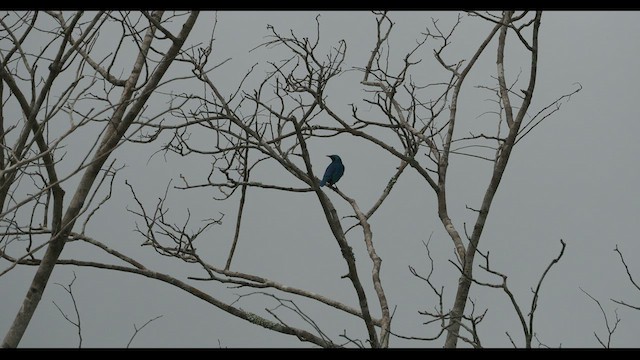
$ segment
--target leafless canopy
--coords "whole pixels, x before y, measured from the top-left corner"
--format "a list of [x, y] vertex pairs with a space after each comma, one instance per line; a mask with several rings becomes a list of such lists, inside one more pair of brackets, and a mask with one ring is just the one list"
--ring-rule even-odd
[[[269, 25], [267, 40], [253, 51], [285, 53], [279, 60], [256, 64], [238, 79], [234, 88], [222, 88], [215, 77], [230, 59], [216, 55], [213, 21], [210, 42], [189, 46], [185, 42], [197, 19], [198, 12], [122, 12], [110, 11], [65, 13], [53, 12], [7, 13], [0, 18], [0, 106], [0, 152], [1, 256], [10, 262], [0, 276], [20, 264], [38, 266], [38, 272], [3, 346], [17, 347], [56, 264], [84, 266], [136, 274], [172, 285], [242, 320], [323, 347], [358, 346], [389, 347], [391, 335], [419, 340], [434, 340], [446, 333], [445, 347], [455, 347], [459, 338], [476, 347], [482, 346], [477, 330], [487, 311], [465, 310], [473, 278], [474, 260], [491, 205], [515, 145], [581, 88], [530, 111], [536, 84], [541, 12], [468, 13], [446, 28], [433, 19], [412, 47], [404, 55], [391, 51], [390, 42], [394, 24], [387, 12], [375, 12], [375, 38], [366, 64], [347, 64], [348, 43], [343, 40], [328, 44], [321, 38], [321, 20], [317, 17], [313, 36], [305, 37]], [[377, 254], [370, 222], [407, 169], [423, 178], [426, 191], [435, 197], [438, 216], [450, 240], [460, 274], [455, 300], [450, 309], [443, 305], [442, 289], [411, 267], [411, 273], [424, 279], [441, 301], [434, 312], [426, 311], [441, 328], [434, 337], [408, 337], [391, 330], [392, 314], [381, 276], [382, 260]], [[354, 294], [350, 304], [267, 277], [234, 269], [232, 260], [240, 240], [245, 203], [251, 201], [248, 189], [267, 189], [300, 196], [313, 195], [313, 202], [321, 208], [346, 270], [341, 281], [348, 281]], [[86, 228], [119, 187], [115, 177], [123, 165], [111, 155], [124, 144], [149, 144], [159, 147], [156, 154], [197, 160], [207, 172], [204, 176], [187, 174], [168, 181], [166, 190], [153, 205], [139, 197], [134, 183], [123, 182], [131, 201], [125, 209], [136, 219], [135, 231], [142, 245], [160, 255], [179, 260], [199, 275], [184, 279], [144, 265], [121, 250], [112, 239], [97, 239]], [[334, 186], [320, 188], [312, 165], [310, 144], [333, 136], [369, 142], [398, 163], [370, 208], [365, 208], [351, 195]], [[216, 264], [198, 251], [198, 245], [225, 216], [200, 216], [185, 208], [185, 220], [177, 221], [166, 200], [170, 192], [203, 190], [214, 192], [216, 201], [237, 201], [234, 238], [228, 240], [231, 249], [223, 264]], [[471, 234], [461, 230], [448, 212], [447, 179], [449, 164], [464, 156], [484, 162], [492, 169], [481, 204], [470, 210], [477, 214]], [[468, 120], [458, 115], [465, 106], [458, 101], [481, 57], [495, 57], [497, 66], [489, 84], [478, 85], [490, 95], [496, 109], [482, 115], [482, 132], [468, 131]], [[299, 305], [306, 300], [358, 319], [362, 325], [362, 334], [331, 334], [322, 329]], [[463, 19], [484, 22], [486, 35], [463, 59], [449, 59], [448, 50]], [[112, 257], [113, 262], [58, 258], [66, 243], [86, 244]], [[332, 85], [349, 80], [366, 94], [346, 108], [329, 97]], [[513, 77], [504, 55], [507, 44], [527, 52], [524, 75]], [[542, 279], [564, 251], [564, 242], [559, 256], [547, 267], [535, 291], [528, 325], [517, 303], [513, 301], [529, 347], [533, 336], [533, 315]], [[231, 304], [198, 286], [205, 281], [226, 284], [228, 290], [245, 289]], [[245, 299], [258, 297], [276, 305], [261, 315], [238, 306]], [[261, 168], [288, 175], [288, 182], [276, 183], [259, 176]], [[498, 287], [514, 300], [506, 284], [507, 276], [490, 269], [488, 253], [483, 269], [504, 279]], [[349, 241], [362, 241], [367, 255], [355, 254]], [[172, 91], [171, 85], [186, 81], [189, 91]], [[345, 202], [349, 213], [339, 214], [335, 202]], [[299, 319], [295, 324], [280, 314], [284, 312]], [[177, 72], [170, 76], [164, 74], [173, 63]], [[133, 50], [137, 55], [133, 60], [122, 55]], [[165, 105], [161, 108], [147, 105], [152, 100]], [[108, 35], [110, 47], [99, 46]], [[64, 194], [73, 194], [65, 203]], [[462, 327], [471, 337], [461, 334]]]

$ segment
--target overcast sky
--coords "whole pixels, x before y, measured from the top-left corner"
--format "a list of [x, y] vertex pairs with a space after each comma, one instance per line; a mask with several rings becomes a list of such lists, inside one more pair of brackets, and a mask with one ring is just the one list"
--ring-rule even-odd
[[[534, 324], [538, 340], [551, 347], [599, 347], [594, 334], [608, 336], [598, 305], [581, 292], [580, 287], [600, 301], [611, 322], [616, 308], [621, 321], [610, 345], [617, 347], [636, 347], [640, 324], [640, 312], [614, 304], [610, 297], [638, 305], [640, 293], [631, 285], [614, 249], [617, 245], [623, 252], [636, 281], [640, 281], [640, 267], [637, 225], [640, 218], [640, 141], [640, 117], [637, 60], [640, 55], [640, 12], [548, 11], [542, 15], [538, 77], [531, 114], [580, 85], [584, 88], [516, 146], [494, 201], [481, 242], [481, 251], [491, 251], [492, 267], [509, 275], [509, 285], [519, 302], [527, 311], [540, 274], [559, 252], [561, 238], [568, 244], [564, 256], [548, 275], [542, 287]], [[174, 287], [139, 276], [94, 269], [57, 266], [20, 347], [78, 347], [77, 331], [61, 315], [52, 301], [73, 316], [73, 307], [67, 293], [54, 283], [68, 284], [77, 275], [73, 290], [82, 320], [83, 347], [125, 347], [136, 327], [162, 314], [135, 337], [133, 347], [310, 347], [294, 337], [270, 332], [232, 316]], [[242, 230], [232, 269], [264, 276], [357, 306], [352, 285], [341, 277], [347, 270], [314, 194], [249, 190]], [[393, 331], [402, 335], [424, 337], [438, 333], [437, 325], [425, 326], [420, 310], [433, 310], [436, 299], [423, 282], [409, 274], [409, 264], [425, 275], [429, 268], [423, 243], [431, 236], [430, 246], [435, 266], [434, 283], [445, 288], [445, 309], [451, 306], [459, 274], [448, 260], [454, 258], [452, 245], [437, 216], [435, 196], [424, 180], [408, 169], [371, 222], [376, 249], [383, 262], [381, 276], [393, 315]], [[313, 38], [316, 14], [320, 13], [321, 47], [327, 49], [341, 39], [348, 41], [344, 69], [365, 66], [375, 37], [375, 17], [367, 11], [219, 12], [212, 55], [216, 62], [232, 59], [211, 75], [227, 94], [253, 64], [285, 58], [280, 48], [248, 51], [264, 41], [269, 23], [284, 34], [290, 30]], [[148, 145], [126, 145], [113, 154], [119, 165], [127, 165], [115, 178], [114, 195], [88, 229], [89, 235], [120, 251], [130, 254], [148, 267], [181, 278], [205, 275], [197, 266], [164, 259], [139, 244], [143, 241], [134, 231], [136, 219], [126, 210], [136, 208], [124, 180], [133, 185], [142, 201], [152, 206], [171, 180], [176, 183], [182, 173], [201, 183], [211, 164], [204, 157], [183, 159], [171, 155], [150, 157], [162, 144], [158, 142]], [[344, 137], [315, 140], [310, 147], [315, 174], [321, 174], [330, 161], [325, 155], [340, 154], [347, 169], [338, 187], [366, 210], [373, 205], [398, 163], [369, 143]], [[212, 227], [199, 242], [200, 257], [223, 268], [236, 224], [237, 201], [215, 202], [212, 190], [186, 191], [172, 190], [169, 194], [170, 214], [178, 224], [185, 219], [188, 206], [197, 228], [198, 220], [225, 215], [221, 225]], [[451, 218], [460, 230], [476, 218], [464, 205], [478, 207], [489, 179], [487, 163], [453, 157], [448, 183]], [[523, 346], [522, 328], [506, 296], [501, 290], [473, 287], [471, 297], [479, 313], [489, 308], [479, 330], [485, 347], [511, 347], [506, 330], [519, 346]], [[395, 24], [391, 39], [391, 56], [400, 61], [434, 17], [444, 29], [453, 25], [457, 12], [399, 11], [389, 13]], [[0, 278], [0, 336], [4, 336], [15, 316], [36, 270], [32, 267], [18, 267]], [[488, 51], [473, 70], [461, 95], [461, 121], [478, 121], [489, 94], [473, 86], [490, 83], [495, 71], [495, 52]], [[329, 308], [299, 301], [300, 305], [336, 343], [344, 330], [352, 338], [366, 339], [362, 322]], [[491, 28], [491, 24], [464, 17], [447, 57], [467, 59]], [[362, 102], [361, 73], [351, 72], [341, 76], [327, 94], [329, 103], [347, 115], [349, 103]], [[358, 228], [348, 235], [370, 294], [370, 265]], [[232, 289], [210, 282], [191, 282], [213, 296], [230, 303], [250, 289]], [[262, 167], [255, 175], [263, 181], [302, 187], [281, 168]], [[203, 12], [187, 43], [207, 42], [215, 13]], [[268, 317], [264, 309], [277, 306], [271, 299], [257, 295], [240, 300], [240, 307]], [[89, 248], [69, 245], [60, 257], [104, 261], [104, 256]], [[527, 62], [517, 53], [507, 53], [508, 73], [515, 76], [520, 68], [528, 78]], [[410, 341], [392, 337], [391, 347], [442, 347], [445, 337], [432, 342]], [[349, 204], [325, 189], [341, 216], [351, 215]], [[415, 75], [422, 83], [434, 76], [427, 69]], [[434, 62], [429, 48], [423, 50], [424, 62]], [[353, 219], [343, 219], [344, 228], [353, 224]], [[0, 260], [0, 272], [10, 264]], [[375, 311], [380, 308], [372, 296]]]

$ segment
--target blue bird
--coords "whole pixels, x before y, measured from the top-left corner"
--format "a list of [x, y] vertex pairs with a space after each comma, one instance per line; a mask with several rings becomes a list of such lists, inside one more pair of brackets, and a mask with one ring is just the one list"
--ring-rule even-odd
[[332, 161], [327, 168], [323, 177], [319, 185], [321, 188], [326, 184], [333, 185], [343, 176], [345, 169], [340, 157], [337, 155], [327, 155]]

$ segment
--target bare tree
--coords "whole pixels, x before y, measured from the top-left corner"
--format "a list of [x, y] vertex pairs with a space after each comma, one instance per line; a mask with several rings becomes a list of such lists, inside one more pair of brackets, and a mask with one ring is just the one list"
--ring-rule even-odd
[[[198, 13], [183, 14], [184, 25], [177, 31], [164, 28], [163, 11], [140, 14], [97, 12], [87, 16], [84, 12], [66, 13], [50, 11], [45, 14], [38, 12], [6, 14], [1, 19], [3, 43], [0, 71], [2, 82], [3, 110], [18, 105], [23, 120], [8, 124], [2, 123], [2, 177], [0, 185], [0, 199], [2, 206], [2, 219], [12, 218], [27, 205], [32, 206], [33, 214], [28, 224], [8, 222], [4, 236], [23, 234], [49, 235], [44, 254], [22, 306], [2, 343], [3, 347], [17, 347], [41, 298], [52, 271], [78, 218], [88, 210], [96, 190], [93, 186], [102, 171], [108, 173], [113, 167], [103, 168], [111, 153], [123, 142], [132, 123], [141, 117], [147, 101], [160, 85], [164, 75], [180, 51], [196, 20]], [[60, 163], [61, 142], [66, 141], [83, 125], [99, 130], [90, 150], [75, 168], [63, 175]], [[96, 43], [107, 23], [120, 27], [121, 37], [113, 53], [91, 55]], [[120, 78], [113, 74], [125, 48], [136, 50], [137, 54], [128, 65], [129, 76]], [[65, 181], [77, 174], [80, 178], [78, 184], [71, 192], [72, 197], [65, 209], [63, 202]], [[69, 129], [60, 133], [59, 127], [50, 124], [59, 112], [68, 114], [70, 121]], [[21, 178], [34, 179], [35, 190], [33, 194], [21, 188]], [[33, 52], [31, 43], [36, 41], [45, 38], [40, 52]], [[23, 257], [32, 255], [38, 248], [32, 249], [30, 243]], [[8, 136], [10, 132], [16, 133], [13, 145]], [[93, 90], [104, 89], [104, 95], [95, 95]], [[42, 216], [41, 223], [36, 223], [36, 216]]]
[[[161, 13], [96, 13], [89, 23], [81, 23], [82, 12], [66, 20], [61, 13], [48, 13], [62, 31], [51, 33], [51, 45], [58, 44], [61, 50], [50, 68], [59, 69], [42, 85], [28, 64], [45, 57], [23, 53], [20, 39], [41, 28], [35, 26], [38, 13], [15, 17], [18, 25], [2, 24], [16, 50], [3, 53], [2, 82], [12, 90], [10, 101], [23, 102], [25, 144], [12, 146], [22, 155], [2, 168], [12, 206], [3, 205], [3, 220], [28, 205], [46, 220], [39, 226], [7, 220], [5, 238], [44, 235], [51, 239], [15, 257], [3, 250], [3, 257], [15, 264], [39, 266], [33, 285], [2, 346], [17, 346], [55, 264], [85, 266], [142, 275], [172, 285], [244, 321], [323, 347], [351, 346], [389, 347], [393, 319], [381, 275], [382, 261], [376, 250], [371, 220], [391, 194], [399, 178], [409, 169], [426, 182], [425, 190], [435, 195], [438, 218], [453, 244], [454, 262], [461, 273], [453, 306], [445, 311], [442, 294], [428, 276], [423, 278], [441, 300], [432, 315], [442, 329], [433, 338], [404, 337], [419, 340], [436, 340], [446, 333], [445, 347], [456, 347], [459, 338], [475, 347], [483, 346], [476, 328], [487, 312], [476, 313], [475, 304], [469, 300], [476, 255], [490, 208], [515, 145], [542, 121], [556, 112], [579, 88], [543, 107], [532, 116], [529, 112], [536, 83], [541, 13], [504, 11], [499, 15], [471, 12], [474, 20], [486, 21], [486, 35], [476, 47], [467, 49], [468, 59], [449, 60], [446, 55], [462, 16], [447, 30], [434, 19], [411, 50], [401, 56], [389, 50], [393, 23], [386, 12], [376, 12], [376, 36], [367, 64], [346, 68], [347, 44], [343, 39], [327, 48], [321, 40], [320, 22], [317, 17], [315, 35], [311, 38], [283, 32], [270, 25], [268, 40], [256, 49], [279, 49], [287, 53], [283, 61], [266, 61], [266, 75], [251, 68], [233, 89], [222, 89], [213, 75], [229, 60], [213, 60], [215, 21], [210, 42], [184, 49], [184, 43], [198, 13], [173, 15], [185, 21], [180, 31], [172, 30]], [[313, 195], [314, 204], [320, 208], [343, 262], [355, 306], [258, 274], [231, 269], [240, 237], [249, 189], [277, 191], [298, 196]], [[126, 182], [135, 205], [126, 209], [137, 219], [136, 231], [144, 245], [159, 254], [182, 261], [205, 276], [193, 276], [186, 280], [148, 267], [83, 231], [73, 231], [77, 218], [86, 213], [86, 221], [109, 199], [110, 191], [92, 210], [88, 210], [99, 186], [90, 192], [102, 169], [101, 182], [115, 178], [115, 163], [103, 168], [110, 153], [125, 141], [148, 143], [164, 140], [160, 153], [198, 159], [211, 166], [206, 176], [181, 175], [174, 186], [170, 180], [163, 196], [151, 206], [138, 196], [134, 184]], [[368, 141], [396, 161], [396, 166], [370, 208], [364, 208], [352, 195], [334, 186], [320, 188], [311, 159], [311, 143], [330, 136]], [[221, 221], [221, 217], [199, 216], [204, 222], [195, 228], [189, 208], [184, 222], [177, 222], [166, 201], [170, 191], [196, 191], [202, 189], [215, 192], [217, 201], [238, 201], [235, 233], [224, 265], [215, 265], [197, 249], [207, 230]], [[476, 215], [471, 235], [449, 214], [448, 166], [462, 156], [485, 162], [492, 170], [479, 208], [466, 207]], [[495, 96], [495, 107], [480, 133], [472, 133], [459, 115], [461, 92], [468, 87], [466, 80], [495, 42], [497, 67], [491, 84], [478, 86]], [[76, 66], [76, 80], [55, 109], [68, 111], [72, 127], [54, 141], [39, 138], [55, 113], [48, 107], [33, 107], [34, 101], [21, 101], [15, 78], [31, 79], [32, 88], [41, 88], [43, 100], [52, 91], [43, 87], [72, 65]], [[101, 131], [88, 156], [70, 174], [59, 180], [53, 150], [79, 127], [88, 125]], [[157, 92], [168, 66], [175, 60], [189, 67], [190, 74], [174, 78], [193, 81], [190, 92], [168, 94], [170, 107], [158, 115], [141, 115], [151, 94]], [[337, 341], [297, 305], [304, 300], [356, 318], [361, 323], [362, 335], [339, 334]], [[366, 91], [367, 97], [345, 109], [329, 100], [328, 93], [340, 75], [353, 70], [361, 72], [356, 84]], [[527, 81], [520, 91], [519, 76], [512, 80], [504, 59], [508, 33], [515, 36], [513, 43], [528, 52]], [[77, 241], [96, 247], [124, 265], [76, 259], [58, 259], [65, 242]], [[91, 54], [100, 29], [107, 21], [122, 27], [123, 39], [114, 52], [102, 60]], [[128, 78], [117, 79], [112, 68], [125, 35], [134, 39], [139, 55]], [[230, 304], [194, 285], [198, 281], [215, 282], [249, 290]], [[22, 175], [44, 181], [36, 195], [18, 201], [17, 178]], [[533, 315], [539, 288], [548, 270], [562, 255], [562, 251], [542, 275], [534, 295], [528, 326], [514, 299], [513, 305], [523, 323], [527, 347], [533, 336]], [[263, 315], [241, 308], [237, 303], [258, 296], [276, 304]], [[62, 183], [75, 174], [83, 174], [70, 204], [64, 210]], [[260, 177], [258, 170], [265, 167], [291, 176], [288, 183], [272, 183]], [[506, 275], [490, 270], [487, 255], [484, 269], [505, 279], [500, 287], [513, 299], [506, 285]], [[363, 242], [366, 256], [356, 256], [352, 246], [354, 240]], [[96, 98], [89, 88], [101, 86], [107, 88], [105, 96]], [[100, 113], [81, 101], [96, 101], [105, 107]], [[52, 226], [48, 228], [49, 193], [53, 196]], [[91, 71], [91, 83], [81, 88], [84, 71]], [[337, 200], [347, 205], [349, 214], [338, 214]], [[34, 252], [46, 245], [48, 250], [39, 260]], [[120, 99], [110, 99], [111, 89], [121, 90]], [[28, 140], [30, 132], [39, 150], [31, 150]], [[440, 71], [438, 75], [420, 76], [426, 69]], [[36, 175], [16, 170], [36, 166]], [[433, 49], [433, 58], [421, 55], [427, 49]], [[285, 318], [281, 313], [293, 314], [297, 323]], [[465, 312], [467, 301], [472, 303], [471, 313]], [[461, 328], [470, 332], [471, 338], [461, 335]], [[365, 262], [370, 274], [361, 274]], [[258, 77], [258, 86], [250, 84]]]

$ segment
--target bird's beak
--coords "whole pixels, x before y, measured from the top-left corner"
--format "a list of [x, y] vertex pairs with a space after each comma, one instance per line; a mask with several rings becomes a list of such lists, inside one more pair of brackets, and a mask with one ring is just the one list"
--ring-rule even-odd
[[326, 157], [332, 157], [330, 155], [326, 155]]

